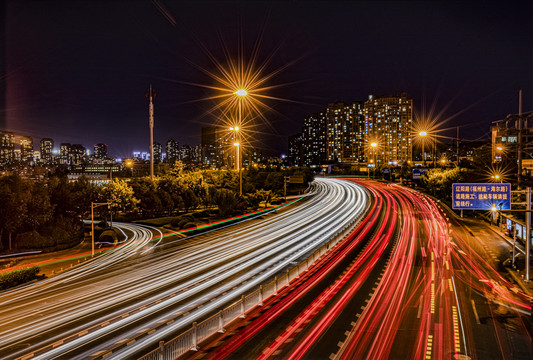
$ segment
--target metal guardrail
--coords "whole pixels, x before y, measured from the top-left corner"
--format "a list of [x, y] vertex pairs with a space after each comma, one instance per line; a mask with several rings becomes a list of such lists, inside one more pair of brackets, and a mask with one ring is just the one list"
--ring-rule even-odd
[[275, 277], [273, 281], [263, 285], [260, 285], [258, 289], [246, 295], [243, 294], [239, 300], [233, 303], [209, 318], [199, 323], [194, 322], [191, 328], [167, 342], [160, 341], [158, 348], [143, 356], [138, 360], [174, 360], [191, 350], [196, 351], [199, 343], [218, 332], [225, 332], [224, 327], [238, 318], [244, 318], [247, 313], [256, 307], [263, 305], [263, 301], [272, 296], [276, 296], [281, 288], [288, 286], [290, 282], [297, 278], [310, 267], [322, 256], [348, 235], [359, 224], [360, 219], [346, 226], [341, 230], [331, 239], [314, 251], [306, 258], [296, 265]]

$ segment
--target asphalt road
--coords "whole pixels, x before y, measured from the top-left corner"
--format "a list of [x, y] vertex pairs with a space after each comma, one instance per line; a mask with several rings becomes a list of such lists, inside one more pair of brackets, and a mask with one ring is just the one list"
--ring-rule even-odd
[[119, 251], [107, 253], [51, 279], [0, 294], [2, 326], [0, 330], [0, 358], [51, 359], [83, 359], [107, 356], [111, 358], [133, 358], [156, 346], [158, 341], [170, 339], [192, 323], [208, 316], [288, 267], [290, 263], [306, 257], [328, 239], [362, 216], [367, 207], [367, 194], [361, 186], [340, 181], [318, 179], [311, 195], [297, 207], [272, 215], [188, 239], [167, 239], [164, 243], [150, 242], [152, 234], [137, 238], [135, 242]]
[[249, 318], [229, 327], [226, 334], [217, 336], [200, 346], [200, 352], [187, 354], [189, 359], [361, 359], [365, 358], [378, 359], [531, 359], [531, 308], [528, 297], [500, 273], [502, 258], [495, 254], [501, 243], [487, 244], [494, 234], [484, 228], [465, 228], [461, 222], [449, 218], [446, 212], [428, 197], [400, 186], [363, 182], [372, 192], [375, 204], [383, 204], [369, 213], [368, 222], [373, 224], [371, 231], [361, 240], [355, 234], [338, 246], [347, 247], [349, 243], [359, 244], [334, 267], [324, 263], [306, 278], [294, 284], [276, 299], [249, 314]]

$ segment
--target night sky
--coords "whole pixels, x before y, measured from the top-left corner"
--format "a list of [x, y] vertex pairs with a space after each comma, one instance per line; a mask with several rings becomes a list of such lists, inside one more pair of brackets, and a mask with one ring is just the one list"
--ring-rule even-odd
[[266, 2], [244, 1], [191, 2], [181, 1], [44, 1], [7, 0], [5, 14], [5, 47], [6, 75], [0, 78], [7, 85], [6, 130], [33, 136], [36, 146], [41, 137], [52, 137], [58, 146], [60, 142], [81, 143], [91, 149], [94, 143], [107, 142], [111, 156], [127, 157], [135, 150], [149, 150], [148, 104], [143, 94], [151, 82], [158, 93], [155, 103], [155, 140], [163, 144], [171, 137], [183, 144], [194, 145], [200, 143], [200, 127], [217, 123], [217, 117], [207, 111], [217, 104], [214, 100], [200, 100], [215, 94], [211, 90], [186, 83], [216, 85], [215, 81], [194, 65], [216, 71], [203, 46], [223, 61], [222, 42], [236, 55], [241, 35], [245, 55], [249, 55], [262, 34], [259, 55], [261, 61], [271, 57], [264, 74], [282, 69], [266, 85], [277, 85], [268, 94], [288, 101], [270, 100], [267, 104], [274, 110], [264, 113], [271, 126], [260, 123], [256, 143], [267, 155], [286, 152], [287, 136], [301, 131], [304, 116], [324, 108], [328, 102], [366, 100], [369, 94], [395, 94], [404, 91], [414, 99], [416, 111], [440, 113], [441, 129], [461, 125], [461, 135], [469, 139], [488, 138], [491, 122], [518, 111], [518, 90], [523, 89], [523, 111], [532, 111], [533, 104], [533, 1], [409, 1], [288, 1]]

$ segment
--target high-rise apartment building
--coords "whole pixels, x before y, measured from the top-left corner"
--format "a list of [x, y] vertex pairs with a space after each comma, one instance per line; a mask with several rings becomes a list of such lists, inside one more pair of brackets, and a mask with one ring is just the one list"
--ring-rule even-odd
[[15, 139], [14, 134], [10, 132], [6, 132], [2, 131], [0, 134], [0, 165], [8, 165], [13, 163], [15, 159], [14, 153], [15, 147]]
[[166, 162], [170, 164], [174, 164], [176, 161], [180, 159], [179, 155], [179, 143], [172, 139], [169, 139], [166, 144]]
[[70, 148], [70, 152], [69, 156], [70, 160], [69, 164], [72, 165], [81, 165], [86, 162], [86, 149], [83, 145], [79, 144], [72, 144]]
[[366, 158], [370, 159], [373, 155], [373, 151], [375, 151], [377, 165], [392, 164], [400, 164], [412, 161], [412, 136], [411, 136], [413, 116], [413, 100], [407, 97], [407, 93], [403, 93], [397, 96], [378, 96], [370, 95], [368, 100], [364, 103], [365, 123], [365, 135], [367, 143], [375, 141], [378, 145], [375, 150], [365, 145]]
[[354, 102], [350, 104], [345, 104], [344, 102], [330, 103], [325, 111], [326, 117], [326, 137], [327, 145], [326, 150], [328, 163], [354, 163], [361, 162], [365, 159], [363, 150], [364, 144], [364, 102]]
[[42, 138], [40, 142], [40, 157], [42, 162], [46, 164], [50, 164], [52, 162], [53, 158], [53, 154], [52, 154], [54, 143], [53, 139], [49, 138]]
[[107, 145], [102, 143], [98, 143], [93, 146], [94, 153], [93, 155], [95, 160], [103, 160], [107, 159], [108, 155], [108, 149]]
[[162, 159], [162, 149], [163, 149], [161, 144], [157, 142], [156, 141], [153, 145], [154, 149], [153, 148], [154, 159], [154, 163], [161, 163]]
[[295, 166], [303, 166], [303, 154], [304, 154], [303, 150], [302, 133], [298, 133], [288, 137], [289, 138], [288, 157], [289, 163]]
[[201, 132], [202, 163], [209, 167], [213, 166], [217, 166], [217, 132], [220, 130], [214, 126], [207, 127], [202, 127]]
[[302, 132], [303, 164], [307, 166], [325, 164], [327, 161], [327, 152], [325, 111], [305, 116]]
[[59, 164], [67, 165], [71, 163], [71, 154], [70, 156], [71, 150], [71, 144], [69, 143], [62, 143], [61, 142], [60, 147]]
[[33, 140], [31, 137], [25, 136], [19, 136], [17, 140], [20, 146], [20, 151], [21, 157], [20, 162], [28, 164], [33, 162], [33, 154], [34, 150], [33, 145]]

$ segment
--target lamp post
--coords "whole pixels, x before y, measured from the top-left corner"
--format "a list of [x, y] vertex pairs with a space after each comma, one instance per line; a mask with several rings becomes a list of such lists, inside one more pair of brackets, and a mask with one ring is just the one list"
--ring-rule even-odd
[[248, 94], [247, 90], [240, 88], [233, 93], [237, 96], [238, 102], [238, 124], [235, 128], [238, 135], [237, 142], [233, 145], [237, 146], [237, 153], [238, 151], [237, 158], [238, 164], [237, 169], [239, 173], [240, 195], [242, 197], [242, 173], [241, 164], [242, 160], [240, 154], [241, 150], [240, 148], [241, 138], [239, 130], [239, 127], [242, 128], [242, 101]]
[[126, 160], [125, 164], [127, 168], [131, 168], [131, 175], [133, 178], [133, 171], [134, 161], [131, 159], [127, 159], [129, 160]]
[[94, 257], [95, 250], [94, 249], [94, 244], [95, 246], [94, 239], [94, 208], [105, 205], [107, 205], [109, 209], [110, 202], [101, 203], [97, 203], [91, 202], [91, 227], [92, 247], [92, 257]]
[[428, 134], [426, 130], [425, 132], [424, 130], [418, 133], [419, 136], [422, 137], [422, 147], [423, 163], [424, 168], [426, 165], [425, 146], [425, 138]]
[[375, 170], [377, 165], [376, 160], [376, 151], [377, 143], [375, 142], [373, 142], [369, 145], [372, 147], [373, 151], [374, 165], [373, 174], [373, 178], [375, 181]]

